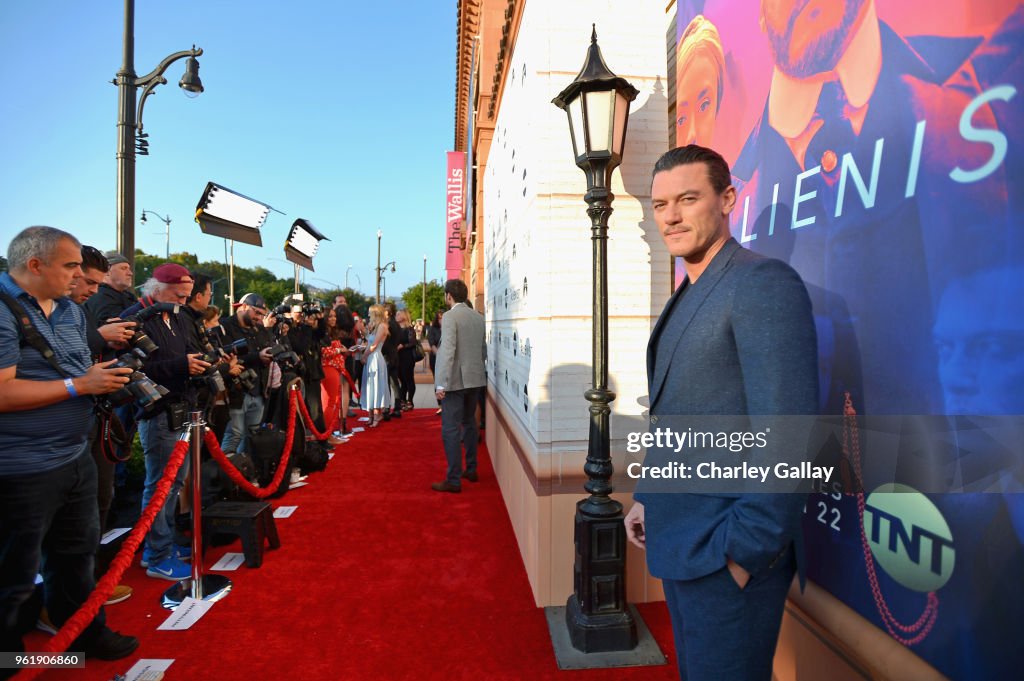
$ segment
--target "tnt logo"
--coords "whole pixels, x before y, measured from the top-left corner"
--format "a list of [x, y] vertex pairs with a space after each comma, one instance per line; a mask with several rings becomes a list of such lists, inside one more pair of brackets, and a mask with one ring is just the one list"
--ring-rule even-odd
[[928, 498], [909, 486], [891, 483], [880, 486], [867, 497], [863, 519], [863, 528], [875, 560], [893, 579], [906, 588], [920, 592], [936, 591], [946, 584], [952, 575], [955, 563], [955, 551], [952, 534], [942, 514]]

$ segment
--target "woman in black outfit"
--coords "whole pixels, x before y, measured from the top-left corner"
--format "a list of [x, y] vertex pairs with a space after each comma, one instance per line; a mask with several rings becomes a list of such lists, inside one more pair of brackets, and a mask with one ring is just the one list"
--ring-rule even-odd
[[402, 410], [407, 411], [413, 408], [413, 398], [416, 390], [415, 379], [415, 366], [416, 362], [414, 346], [419, 342], [413, 328], [410, 323], [410, 317], [408, 311], [403, 309], [397, 312], [396, 318], [401, 328], [401, 332], [399, 340], [399, 375], [400, 391], [399, 398]]
[[[426, 329], [426, 334], [429, 346], [429, 361], [432, 374], [435, 374], [435, 370], [438, 352], [441, 340], [441, 320], [443, 312], [438, 310], [432, 323]], [[438, 409], [436, 413], [440, 415], [440, 400], [438, 400]]]

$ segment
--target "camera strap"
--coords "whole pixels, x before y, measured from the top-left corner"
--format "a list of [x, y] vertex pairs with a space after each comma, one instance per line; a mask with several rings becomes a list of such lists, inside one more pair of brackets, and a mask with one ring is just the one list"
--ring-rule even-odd
[[59, 374], [66, 378], [73, 377], [57, 361], [54, 350], [46, 339], [36, 328], [33, 324], [31, 318], [22, 305], [5, 291], [0, 290], [0, 298], [14, 314], [18, 322], [20, 334], [20, 345], [23, 347], [27, 345], [38, 351]]

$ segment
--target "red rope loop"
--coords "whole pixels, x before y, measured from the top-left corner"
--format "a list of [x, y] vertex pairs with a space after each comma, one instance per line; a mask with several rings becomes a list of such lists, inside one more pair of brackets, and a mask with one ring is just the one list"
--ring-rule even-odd
[[[301, 414], [303, 418], [303, 422], [316, 439], [322, 441], [328, 438], [333, 429], [328, 427], [324, 433], [317, 430], [312, 418], [309, 413], [305, 400], [299, 399], [298, 403]], [[334, 422], [330, 425], [333, 426]]]
[[[55, 636], [44, 645], [40, 653], [63, 653], [69, 646], [93, 620], [120, 581], [124, 573], [130, 565], [134, 555], [149, 530], [156, 515], [163, 507], [173, 482], [188, 452], [189, 442], [187, 437], [176, 444], [170, 456], [162, 477], [157, 484], [154, 494], [135, 526], [111, 563], [107, 572], [98, 582], [95, 588], [83, 605], [66, 621]], [[26, 670], [20, 678], [27, 680], [36, 677], [43, 669], [35, 668]]]
[[267, 498], [277, 490], [281, 483], [291, 454], [294, 439], [296, 420], [296, 404], [303, 404], [299, 391], [293, 390], [290, 396], [287, 436], [280, 462], [275, 472], [274, 478], [266, 488], [259, 488], [250, 483], [232, 463], [223, 452], [215, 436], [210, 430], [205, 430], [204, 441], [211, 455], [225, 473], [245, 492], [258, 499]]
[[[857, 494], [859, 527], [868, 580], [877, 609], [890, 635], [896, 640], [906, 646], [916, 645], [926, 638], [937, 620], [939, 601], [937, 594], [933, 591], [928, 593], [924, 610], [918, 619], [912, 624], [906, 625], [898, 621], [889, 609], [879, 583], [873, 557], [864, 527], [865, 495], [861, 486]], [[848, 391], [845, 395], [842, 443], [843, 455], [854, 464], [856, 479], [863, 481], [862, 473], [859, 438], [856, 421], [857, 413], [853, 405], [851, 396]], [[912, 636], [908, 638], [897, 632], [902, 632]]]

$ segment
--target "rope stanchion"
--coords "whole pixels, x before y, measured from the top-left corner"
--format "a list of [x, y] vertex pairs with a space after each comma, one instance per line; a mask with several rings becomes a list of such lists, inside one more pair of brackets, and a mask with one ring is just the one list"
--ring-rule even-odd
[[257, 499], [265, 499], [275, 492], [282, 482], [292, 450], [295, 432], [297, 404], [302, 404], [302, 399], [299, 391], [295, 390], [291, 394], [290, 398], [287, 435], [281, 460], [278, 466], [273, 479], [266, 488], [256, 487], [246, 479], [231, 462], [224, 453], [214, 434], [209, 430], [205, 430], [204, 441], [210, 454], [220, 467], [243, 491]]
[[[65, 622], [56, 635], [47, 642], [39, 652], [52, 654], [64, 652], [69, 646], [93, 620], [120, 581], [124, 573], [130, 565], [134, 555], [149, 530], [156, 515], [162, 509], [171, 487], [188, 451], [189, 438], [185, 437], [176, 444], [165, 468], [164, 475], [157, 484], [154, 494], [135, 526], [111, 563], [109, 570], [98, 582], [94, 590], [82, 606]], [[25, 669], [19, 678], [25, 680], [33, 679], [44, 670], [40, 668]]]

